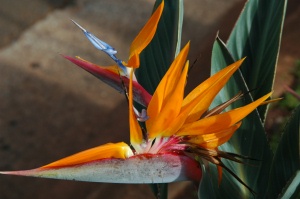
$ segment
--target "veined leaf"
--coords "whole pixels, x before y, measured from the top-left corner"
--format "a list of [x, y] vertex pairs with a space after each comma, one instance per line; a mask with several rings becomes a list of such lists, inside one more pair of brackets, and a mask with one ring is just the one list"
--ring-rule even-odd
[[[213, 107], [229, 99], [241, 90], [243, 92], [254, 89], [253, 98], [256, 99], [272, 90], [282, 30], [283, 21], [286, 7], [286, 0], [276, 0], [272, 1], [264, 0], [249, 0], [246, 5], [235, 26], [228, 40], [228, 49], [218, 38], [214, 45], [212, 56], [212, 74], [217, 71], [237, 60], [246, 56], [247, 58], [239, 71], [234, 76], [216, 98], [212, 104]], [[264, 121], [266, 110], [266, 106], [253, 113], [243, 120], [243, 124], [228, 143], [221, 146], [220, 149], [229, 152], [237, 153], [258, 159], [259, 161], [250, 163], [253, 165], [241, 165], [227, 161], [224, 161], [226, 165], [257, 193], [257, 198], [266, 198], [267, 183], [272, 157], [272, 153], [269, 148], [265, 135], [262, 121]], [[230, 175], [225, 171], [223, 181], [218, 189], [216, 182], [211, 184], [216, 187], [213, 195], [223, 198], [250, 198], [252, 195]], [[247, 95], [244, 101], [240, 101], [228, 108], [235, 108], [252, 101], [252, 97]], [[199, 188], [199, 195], [201, 198], [201, 193]], [[264, 85], [261, 84], [263, 80]], [[216, 174], [216, 172], [211, 173]]]
[[294, 111], [290, 119], [285, 128], [281, 139], [275, 154], [271, 169], [269, 184], [268, 193], [268, 198], [297, 198], [297, 190], [299, 195], [300, 187], [300, 135], [299, 137], [300, 129], [300, 105]]
[[[234, 60], [238, 60], [246, 56], [247, 58], [241, 68], [243, 76], [250, 90], [254, 90], [252, 93], [254, 99], [257, 99], [272, 90], [273, 85], [281, 38], [282, 30], [286, 7], [287, 0], [248, 0], [243, 11], [240, 16], [227, 42], [227, 47], [233, 56]], [[264, 121], [266, 112], [266, 106], [263, 106], [258, 109], [263, 122]]]
[[[252, 189], [257, 193], [257, 198], [263, 198], [265, 197], [269, 172], [272, 158], [272, 153], [268, 144], [263, 126], [257, 111], [255, 111], [243, 120], [242, 125], [228, 142], [218, 148], [223, 151], [239, 154], [253, 158], [259, 161], [246, 161], [246, 164], [240, 164], [224, 160], [224, 164]], [[232, 198], [233, 196], [236, 198], [252, 198], [253, 196], [249, 190], [235, 179], [232, 175], [225, 171], [222, 181], [219, 187], [218, 187], [216, 170], [212, 164], [211, 172], [214, 177], [212, 178], [213, 182], [211, 184], [214, 186], [213, 191], [217, 198]], [[237, 71], [222, 90], [212, 103], [211, 109], [221, 103], [226, 101], [236, 95], [240, 91], [244, 92], [248, 90], [246, 83], [245, 83], [240, 71]], [[218, 37], [214, 44], [212, 55], [212, 75], [234, 61], [223, 42]], [[228, 109], [240, 107], [251, 102], [252, 100], [250, 95], [246, 94], [244, 99], [232, 104]], [[202, 193], [199, 191], [200, 198]]]

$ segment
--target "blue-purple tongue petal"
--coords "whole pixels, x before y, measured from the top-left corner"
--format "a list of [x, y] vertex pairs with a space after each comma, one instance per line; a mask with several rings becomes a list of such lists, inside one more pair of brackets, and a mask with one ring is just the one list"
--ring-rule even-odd
[[113, 47], [96, 37], [96, 36], [85, 29], [80, 25], [78, 23], [71, 19], [74, 24], [81, 29], [88, 40], [93, 44], [95, 48], [104, 52], [111, 57], [124, 72], [127, 76], [128, 74], [126, 67], [123, 64], [121, 60], [116, 57], [115, 54], [117, 54], [117, 52]]

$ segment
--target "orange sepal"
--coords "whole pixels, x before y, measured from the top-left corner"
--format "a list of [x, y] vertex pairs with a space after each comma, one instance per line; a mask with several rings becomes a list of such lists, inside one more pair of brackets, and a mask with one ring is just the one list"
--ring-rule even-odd
[[140, 61], [139, 54], [135, 53], [133, 53], [130, 57], [127, 64], [125, 65], [128, 67], [134, 68], [138, 68], [140, 65]]
[[235, 124], [243, 119], [260, 105], [271, 96], [272, 92], [270, 92], [257, 100], [249, 104], [239, 108], [223, 113], [209, 117], [201, 119], [198, 121], [192, 123], [186, 124], [181, 128], [177, 134], [178, 135], [196, 135], [212, 133], [220, 131], [225, 128], [227, 128]]
[[198, 86], [184, 99], [182, 111], [189, 111], [189, 115], [187, 119], [186, 118], [186, 123], [192, 122], [198, 120], [201, 116], [209, 107], [212, 101], [219, 92], [224, 86], [233, 74], [240, 66], [245, 58], [244, 58], [232, 64], [221, 70], [203, 82]]
[[142, 143], [143, 137], [142, 133], [141, 128], [138, 122], [135, 114], [133, 108], [133, 96], [132, 85], [133, 71], [132, 69], [130, 73], [129, 92], [128, 100], [129, 102], [129, 118], [130, 136], [130, 141], [133, 146], [137, 151], [138, 149], [138, 145]]
[[[155, 122], [154, 122], [159, 115], [166, 104], [170, 102], [166, 102], [168, 97], [170, 97], [176, 91], [178, 95], [178, 93], [180, 89], [175, 90], [177, 87], [179, 80], [180, 79], [182, 74], [182, 70], [185, 65], [184, 64], [186, 61], [187, 56], [189, 49], [190, 44], [188, 42], [186, 45], [181, 51], [172, 63], [170, 67], [160, 82], [154, 93], [150, 102], [147, 109], [147, 112], [149, 116], [149, 120], [147, 120], [147, 127], [151, 128], [151, 126], [156, 125]], [[184, 88], [186, 79], [186, 74], [181, 78], [184, 78], [184, 82], [181, 83], [184, 85], [179, 86]], [[181, 103], [180, 106], [175, 108], [181, 108]]]
[[238, 123], [226, 129], [224, 129], [218, 132], [214, 133], [200, 135], [191, 137], [191, 138], [189, 141], [189, 142], [194, 143], [201, 146], [201, 147], [206, 148], [214, 149], [228, 141], [237, 129], [240, 127], [241, 123], [241, 122]]
[[[139, 55], [149, 43], [150, 43], [154, 36], [157, 28], [158, 23], [160, 19], [164, 6], [164, 1], [161, 2], [161, 3], [145, 25], [136, 37], [132, 43], [130, 48], [130, 52], [128, 64], [127, 66], [130, 67], [135, 67], [133, 68], [139, 67]], [[135, 65], [130, 65], [133, 64]]]
[[117, 143], [110, 143], [106, 144], [86, 150], [75, 154], [64, 158], [46, 165], [40, 168], [42, 168], [65, 167], [70, 166], [86, 163], [102, 159], [111, 158], [119, 158], [124, 159], [129, 157], [133, 155], [132, 151], [129, 146], [125, 143], [124, 142], [121, 142]]
[[173, 135], [182, 125], [184, 121], [185, 120], [178, 121], [177, 118], [180, 112], [184, 94], [184, 89], [186, 84], [186, 80], [189, 64], [189, 62], [187, 61], [183, 70], [180, 77], [179, 81], [174, 85], [173, 92], [169, 94], [164, 101], [163, 107], [160, 112], [156, 117], [152, 119], [152, 122], [150, 126], [147, 122], [147, 127], [150, 139], [159, 136], [167, 137]]

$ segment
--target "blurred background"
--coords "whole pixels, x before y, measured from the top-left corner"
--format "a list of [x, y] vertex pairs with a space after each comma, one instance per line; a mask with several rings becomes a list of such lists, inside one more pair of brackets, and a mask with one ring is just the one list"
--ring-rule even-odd
[[[111, 60], [92, 46], [70, 19], [74, 20], [101, 39], [118, 49], [118, 57], [127, 60], [130, 43], [150, 16], [155, 0], [113, 0], [0, 0], [0, 138], [0, 170], [15, 170], [35, 168], [74, 153], [109, 142], [129, 141], [127, 105], [124, 97], [91, 75], [62, 58], [61, 54], [80, 57], [100, 65], [112, 64]], [[213, 0], [187, 0], [185, 4], [185, 17], [183, 29], [183, 45], [191, 39], [190, 63], [197, 61], [189, 78], [188, 91], [209, 75], [210, 57], [213, 42], [218, 30], [221, 39], [226, 40], [246, 0]], [[88, 199], [105, 198], [154, 198], [148, 185], [127, 185], [75, 182], [10, 176], [0, 176], [0, 198], [7, 199], [31, 198], [56, 199], [81, 198]], [[289, 0], [275, 84], [275, 97], [286, 95], [285, 84], [297, 90], [300, 67], [299, 36], [300, 2], [296, 0]], [[290, 110], [299, 102], [288, 96], [286, 98], [295, 102], [286, 101], [272, 108], [267, 121], [267, 130], [273, 143], [280, 134], [279, 130]], [[188, 198], [196, 198], [197, 190], [189, 183], [173, 183], [170, 188], [170, 198], [182, 198], [182, 193], [189, 193]]]

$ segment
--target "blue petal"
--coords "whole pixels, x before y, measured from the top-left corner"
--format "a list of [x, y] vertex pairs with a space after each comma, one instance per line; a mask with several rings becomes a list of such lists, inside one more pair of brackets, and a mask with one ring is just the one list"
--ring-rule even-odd
[[123, 65], [122, 61], [115, 56], [115, 55], [117, 52], [113, 47], [101, 40], [96, 37], [96, 36], [89, 32], [81, 26], [78, 23], [71, 19], [71, 20], [75, 25], [81, 29], [89, 41], [93, 44], [95, 48], [104, 52], [110, 56], [117, 64], [123, 71], [126, 75], [128, 75], [126, 67]]

